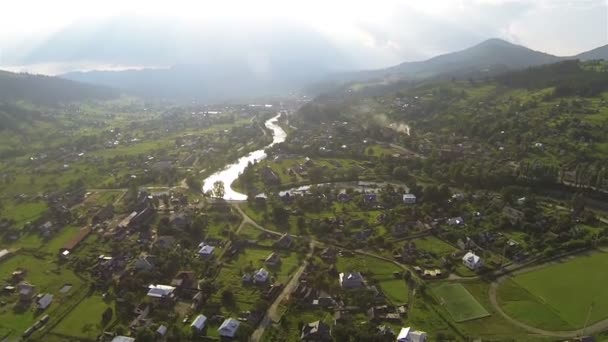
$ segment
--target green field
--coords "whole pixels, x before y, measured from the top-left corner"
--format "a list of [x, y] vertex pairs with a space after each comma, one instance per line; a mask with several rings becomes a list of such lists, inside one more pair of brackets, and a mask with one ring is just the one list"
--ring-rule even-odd
[[52, 331], [54, 333], [71, 336], [94, 339], [103, 331], [102, 320], [102, 314], [110, 305], [104, 302], [100, 296], [91, 296], [86, 298], [75, 307]]
[[[52, 316], [52, 313], [59, 309], [62, 305], [70, 302], [70, 299], [76, 289], [82, 286], [82, 280], [76, 276], [73, 272], [64, 268], [60, 268], [54, 263], [50, 261], [23, 254], [18, 254], [8, 258], [0, 263], [0, 279], [5, 280], [10, 278], [12, 272], [18, 269], [26, 270], [25, 280], [36, 286], [37, 293], [50, 293], [55, 296], [51, 305], [45, 312]], [[18, 309], [13, 305], [17, 300], [17, 295], [3, 296], [3, 301], [7, 301], [6, 305], [0, 306], [0, 331], [3, 328], [11, 329], [13, 337], [18, 336], [37, 319], [41, 314], [29, 309], [24, 310]], [[72, 284], [74, 289], [66, 294], [61, 294], [59, 291], [64, 284]]]
[[489, 316], [488, 312], [467, 290], [462, 284], [452, 284], [446, 283], [433, 288], [432, 291], [435, 296], [441, 305], [443, 305], [456, 322], [462, 322]]
[[[589, 324], [604, 319], [608, 318], [608, 294], [605, 290], [605, 285], [608, 281], [608, 273], [604, 272], [608, 265], [608, 253], [597, 252], [552, 265], [538, 270], [518, 275], [513, 278], [512, 282], [506, 281], [498, 288], [498, 295], [499, 303], [508, 314], [515, 318], [536, 326], [564, 330], [568, 330], [582, 327], [589, 314]], [[535, 314], [529, 314], [533, 309]]]

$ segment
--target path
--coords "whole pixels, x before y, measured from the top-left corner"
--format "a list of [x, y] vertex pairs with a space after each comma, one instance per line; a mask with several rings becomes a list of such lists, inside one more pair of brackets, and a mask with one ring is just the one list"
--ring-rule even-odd
[[308, 261], [312, 256], [314, 249], [315, 240], [310, 240], [309, 252], [305, 258], [303, 263], [294, 274], [288, 283], [270, 306], [257, 328], [250, 337], [250, 341], [255, 342], [260, 341], [265, 331], [271, 324], [280, 320], [281, 315], [278, 311], [280, 303], [292, 293], [297, 287], [300, 277], [308, 265]]
[[[256, 222], [252, 219], [242, 210], [238, 204], [233, 206], [234, 207], [242, 217], [243, 221], [241, 222], [241, 226], [245, 224], [249, 224], [260, 230], [273, 235], [279, 236], [283, 235], [282, 233], [272, 230], [267, 229], [263, 227]], [[292, 237], [296, 238], [300, 237], [296, 235], [291, 235]]]

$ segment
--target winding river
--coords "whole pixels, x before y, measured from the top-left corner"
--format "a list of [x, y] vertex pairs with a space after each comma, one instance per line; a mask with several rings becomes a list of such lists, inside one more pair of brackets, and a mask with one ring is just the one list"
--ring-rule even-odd
[[221, 181], [224, 183], [225, 191], [223, 198], [224, 200], [239, 201], [247, 200], [247, 195], [234, 191], [231, 187], [232, 184], [244, 170], [250, 162], [260, 161], [266, 158], [267, 156], [265, 149], [274, 145], [285, 141], [287, 134], [278, 124], [278, 120], [281, 114], [279, 114], [265, 122], [265, 126], [273, 132], [273, 142], [262, 149], [254, 151], [245, 156], [240, 158], [237, 162], [229, 165], [224, 169], [213, 174], [204, 180], [203, 191], [206, 192], [213, 189], [213, 184], [217, 181]]

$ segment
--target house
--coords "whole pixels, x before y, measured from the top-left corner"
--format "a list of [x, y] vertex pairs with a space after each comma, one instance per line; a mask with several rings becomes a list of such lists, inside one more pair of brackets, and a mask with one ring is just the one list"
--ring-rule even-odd
[[452, 199], [456, 201], [463, 201], [465, 199], [465, 195], [462, 193], [456, 193], [451, 196]]
[[21, 301], [30, 301], [34, 297], [36, 290], [35, 286], [25, 282], [22, 282], [17, 285], [17, 287]]
[[184, 213], [175, 213], [171, 215], [170, 219], [170, 223], [171, 227], [181, 230], [183, 230], [191, 224], [191, 220], [190, 220], [189, 216]]
[[246, 273], [242, 275], [241, 279], [242, 283], [247, 284], [248, 284], [252, 283], [253, 279], [253, 275], [250, 273]]
[[424, 342], [427, 340], [427, 336], [426, 332], [418, 331], [414, 331], [409, 327], [406, 327], [402, 328], [398, 336], [397, 337], [397, 342]]
[[3, 249], [1, 250], [0, 251], [0, 260], [1, 260], [8, 256], [9, 254], [10, 256], [10, 251], [7, 249]]
[[463, 257], [462, 259], [465, 266], [472, 270], [476, 270], [483, 266], [483, 262], [481, 258], [473, 253], [471, 252], [467, 252]]
[[[64, 255], [70, 254], [91, 232], [92, 230], [90, 227], [87, 227], [80, 229], [78, 233], [58, 251]], [[68, 252], [67, 254], [64, 252]]]
[[190, 289], [195, 288], [195, 282], [196, 276], [195, 278], [195, 273], [191, 271], [181, 271], [172, 279], [171, 284], [171, 286], [175, 287], [178, 289]]
[[333, 247], [327, 247], [321, 252], [320, 256], [323, 260], [328, 261], [335, 260], [337, 252], [336, 251]]
[[269, 278], [269, 272], [263, 268], [261, 268], [253, 275], [253, 279], [254, 283], [258, 284], [262, 284], [267, 282]]
[[363, 200], [365, 204], [372, 205], [370, 204], [375, 204], [377, 200], [377, 195], [375, 194], [364, 194], [363, 196]]
[[92, 218], [92, 224], [94, 225], [113, 218], [114, 216], [114, 207], [112, 204], [108, 204], [108, 205], [99, 210]]
[[447, 224], [450, 226], [460, 226], [464, 224], [464, 221], [462, 217], [452, 217], [454, 218], [450, 218], [447, 220]]
[[136, 215], [137, 217], [137, 211], [133, 211], [132, 213], [127, 216], [119, 223], [117, 227], [120, 228], [124, 229], [128, 228], [131, 224], [131, 222]]
[[166, 285], [150, 285], [148, 286], [149, 290], [146, 296], [159, 299], [164, 299], [173, 298], [175, 289], [177, 289], [175, 287]]
[[51, 294], [46, 294], [40, 298], [37, 303], [37, 306], [38, 310], [45, 310], [51, 304], [53, 299], [53, 295]]
[[266, 166], [260, 171], [262, 180], [266, 185], [276, 185], [280, 184], [280, 179], [279, 177], [270, 167]]
[[145, 271], [149, 272], [155, 268], [155, 257], [151, 255], [143, 255], [138, 258], [134, 264], [134, 269], [137, 271]]
[[135, 342], [135, 338], [128, 337], [118, 335], [120, 336], [116, 336], [110, 341], [113, 342]]
[[130, 225], [135, 226], [142, 226], [148, 223], [152, 218], [155, 214], [155, 212], [152, 208], [148, 207], [145, 207], [144, 209], [137, 213], [137, 215], [131, 219], [130, 224]]
[[240, 323], [238, 320], [231, 318], [227, 318], [229, 319], [224, 320], [218, 329], [218, 332], [221, 337], [231, 338], [235, 337], [239, 327]]
[[285, 233], [276, 241], [275, 245], [277, 248], [288, 249], [292, 246], [293, 242], [293, 239], [289, 234]]
[[53, 224], [51, 221], [47, 221], [39, 227], [39, 231], [43, 237], [47, 238], [51, 236], [53, 232]]
[[154, 247], [161, 249], [169, 249], [175, 246], [176, 245], [176, 241], [175, 237], [169, 235], [165, 235], [163, 236], [159, 236], [155, 239], [154, 243]]
[[265, 259], [265, 264], [270, 267], [274, 267], [278, 266], [281, 262], [279, 255], [273, 252]]
[[340, 286], [344, 289], [351, 289], [360, 288], [364, 286], [364, 279], [361, 274], [362, 273], [356, 272], [350, 272], [348, 273], [340, 273], [339, 276], [339, 280]]
[[337, 195], [337, 197], [338, 201], [343, 203], [348, 202], [352, 199], [351, 198], [350, 195], [344, 192], [342, 192]]
[[203, 257], [204, 258], [208, 258], [212, 256], [215, 249], [215, 247], [208, 245], [203, 242], [200, 245], [199, 243], [199, 248], [200, 248], [198, 252], [199, 256]]
[[407, 193], [409, 194], [404, 194], [402, 199], [404, 204], [415, 204], [416, 202], [416, 196], [413, 194], [411, 194]]
[[194, 332], [198, 333], [202, 332], [205, 327], [207, 319], [207, 317], [201, 314], [199, 314], [194, 320], [191, 324], [191, 327]]
[[316, 321], [304, 325], [302, 328], [300, 341], [309, 341], [311, 342], [316, 341], [332, 341], [331, 331], [330, 326], [320, 321]]
[[156, 333], [158, 336], [158, 337], [162, 338], [166, 335], [168, 328], [164, 325], [160, 325], [156, 331]]

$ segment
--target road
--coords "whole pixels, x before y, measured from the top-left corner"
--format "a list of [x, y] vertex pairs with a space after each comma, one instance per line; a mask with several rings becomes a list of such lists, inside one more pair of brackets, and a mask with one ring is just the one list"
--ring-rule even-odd
[[282, 292], [281, 292], [270, 306], [257, 328], [250, 337], [250, 341], [255, 342], [260, 341], [265, 331], [271, 324], [280, 321], [281, 315], [278, 311], [279, 306], [282, 301], [290, 296], [297, 287], [300, 277], [308, 265], [308, 259], [311, 257], [314, 250], [315, 240], [310, 240], [309, 251], [303, 263], [298, 269], [291, 278], [289, 282], [285, 286]]

